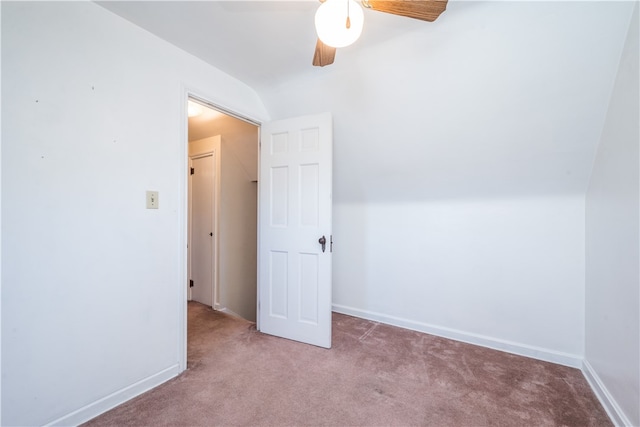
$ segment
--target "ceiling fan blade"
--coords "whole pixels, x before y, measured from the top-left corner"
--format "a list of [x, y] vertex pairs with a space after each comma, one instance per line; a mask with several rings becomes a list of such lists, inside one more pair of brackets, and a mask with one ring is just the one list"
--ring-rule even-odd
[[318, 38], [313, 59], [313, 65], [322, 67], [333, 63], [335, 58], [336, 48], [326, 45]]
[[445, 11], [448, 0], [362, 0], [363, 5], [377, 11], [418, 19], [431, 22], [437, 19], [441, 13]]

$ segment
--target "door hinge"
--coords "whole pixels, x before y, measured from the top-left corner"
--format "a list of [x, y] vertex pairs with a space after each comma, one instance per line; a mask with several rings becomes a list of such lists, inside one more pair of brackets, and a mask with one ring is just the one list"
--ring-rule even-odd
[[330, 235], [330, 253], [332, 253], [333, 241], [332, 235]]
[[190, 288], [194, 287], [194, 282], [193, 280], [189, 280], [189, 286]]
[[190, 169], [190, 175], [194, 175], [195, 174], [195, 170], [192, 166]]

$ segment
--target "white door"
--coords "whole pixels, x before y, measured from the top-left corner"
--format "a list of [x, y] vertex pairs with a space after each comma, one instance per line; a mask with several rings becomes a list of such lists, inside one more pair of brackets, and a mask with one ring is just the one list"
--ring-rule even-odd
[[191, 227], [189, 258], [191, 276], [190, 280], [192, 300], [211, 306], [213, 305], [214, 251], [214, 239], [213, 235], [214, 227], [214, 167], [214, 157], [211, 153], [206, 155], [192, 158], [190, 164], [192, 173], [190, 177], [191, 191], [190, 190], [191, 204], [190, 221]]
[[263, 124], [261, 128], [260, 178], [259, 259], [259, 327], [262, 332], [327, 348], [331, 348], [331, 261], [332, 205], [332, 116], [327, 114], [307, 116]]

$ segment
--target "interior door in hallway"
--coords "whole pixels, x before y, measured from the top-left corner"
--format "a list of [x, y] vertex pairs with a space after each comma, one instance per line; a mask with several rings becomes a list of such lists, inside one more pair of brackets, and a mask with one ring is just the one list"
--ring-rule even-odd
[[329, 113], [301, 117], [263, 124], [261, 130], [260, 170], [259, 257], [259, 328], [263, 332], [327, 348], [331, 347], [331, 304], [332, 150], [332, 119]]
[[190, 242], [189, 259], [192, 285], [191, 290], [191, 299], [212, 307], [214, 300], [214, 252], [215, 248], [213, 235], [215, 222], [214, 213], [215, 196], [214, 191], [215, 165], [213, 152], [204, 155], [191, 158], [190, 165], [191, 169], [190, 182], [191, 186], [190, 191], [191, 202], [190, 221]]

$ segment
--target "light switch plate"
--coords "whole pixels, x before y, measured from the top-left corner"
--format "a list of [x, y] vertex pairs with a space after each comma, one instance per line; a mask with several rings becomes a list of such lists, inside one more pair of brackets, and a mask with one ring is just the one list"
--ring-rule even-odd
[[158, 209], [159, 207], [159, 198], [158, 200], [159, 195], [158, 191], [146, 191], [146, 208], [149, 209]]

